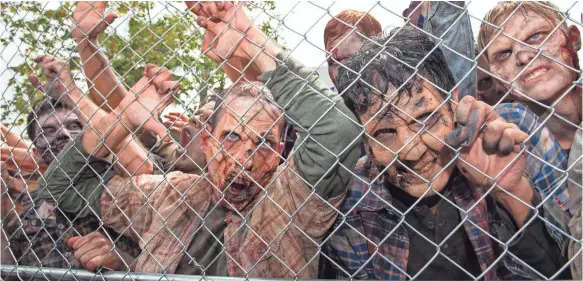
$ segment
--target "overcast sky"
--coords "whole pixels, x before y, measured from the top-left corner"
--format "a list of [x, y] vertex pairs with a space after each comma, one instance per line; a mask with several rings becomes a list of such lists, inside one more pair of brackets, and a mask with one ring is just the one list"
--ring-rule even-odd
[[[307, 64], [317, 66], [324, 63], [323, 36], [325, 25], [331, 19], [331, 15], [335, 15], [346, 9], [355, 9], [369, 12], [379, 20], [384, 28], [402, 26], [403, 20], [400, 16], [403, 10], [409, 6], [410, 1], [385, 1], [377, 2], [362, 0], [357, 1], [323, 1], [311, 2], [279, 1], [277, 5], [277, 12], [284, 16], [285, 26], [291, 28], [283, 28], [280, 32], [285, 40], [286, 45], [292, 49], [297, 46], [293, 53]], [[498, 1], [471, 1], [468, 5], [468, 12], [471, 17], [473, 31], [476, 36], [479, 30], [480, 21], [485, 15]], [[557, 4], [563, 12], [569, 11], [570, 17], [579, 22], [583, 4], [572, 1], [551, 1]]]

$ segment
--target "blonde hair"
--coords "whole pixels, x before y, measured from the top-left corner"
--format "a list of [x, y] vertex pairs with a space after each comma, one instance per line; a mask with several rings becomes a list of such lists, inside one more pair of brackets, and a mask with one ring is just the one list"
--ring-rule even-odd
[[526, 13], [530, 11], [539, 15], [555, 26], [561, 24], [561, 28], [567, 28], [567, 24], [564, 21], [565, 17], [564, 14], [559, 11], [558, 7], [549, 1], [528, 2], [516, 1], [505, 1], [499, 3], [491, 10], [487, 13], [482, 24], [481, 24], [478, 36], [478, 49], [480, 53], [490, 42], [499, 31], [499, 28], [495, 27], [501, 25], [513, 11]]

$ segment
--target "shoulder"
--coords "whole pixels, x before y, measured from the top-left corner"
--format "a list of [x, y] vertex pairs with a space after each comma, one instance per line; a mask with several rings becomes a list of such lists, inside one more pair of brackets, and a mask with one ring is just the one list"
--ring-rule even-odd
[[375, 180], [378, 174], [378, 170], [373, 166], [371, 161], [369, 157], [365, 156], [358, 160], [354, 170], [354, 174], [351, 180], [347, 190], [346, 198], [344, 204], [346, 206], [352, 206], [369, 190], [371, 185], [375, 185], [378, 183]]
[[495, 112], [508, 122], [513, 123], [519, 127], [523, 131], [527, 133], [534, 133], [534, 131], [538, 126], [540, 124], [539, 117], [526, 106], [519, 103], [501, 103], [494, 108]]

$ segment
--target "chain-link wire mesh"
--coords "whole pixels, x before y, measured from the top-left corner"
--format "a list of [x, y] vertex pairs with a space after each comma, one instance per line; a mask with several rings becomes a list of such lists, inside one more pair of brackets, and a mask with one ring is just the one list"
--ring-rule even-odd
[[581, 18], [576, 3], [518, 2], [484, 4], [459, 2], [278, 3], [274, 2], [92, 2], [1, 2], [2, 109], [2, 229], [1, 276], [7, 279], [86, 280], [99, 279], [181, 280], [233, 277], [271, 279], [581, 279], [581, 145], [582, 103], [579, 61]]

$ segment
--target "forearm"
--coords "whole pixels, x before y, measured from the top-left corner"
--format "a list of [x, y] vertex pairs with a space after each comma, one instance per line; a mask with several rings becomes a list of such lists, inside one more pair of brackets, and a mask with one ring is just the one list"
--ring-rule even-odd
[[17, 169], [21, 171], [28, 172], [36, 172], [43, 173], [47, 167], [35, 158], [36, 154], [32, 153], [29, 149], [6, 147], [0, 147], [0, 161], [4, 161], [8, 168]]
[[261, 73], [256, 69], [255, 69], [251, 63], [247, 61], [243, 61], [239, 59], [230, 59], [228, 62], [223, 64], [222, 69], [232, 82], [235, 82], [240, 80], [249, 82], [258, 81], [258, 77]]
[[96, 157], [106, 157], [114, 147], [118, 147], [132, 132], [133, 127], [124, 117], [123, 108], [117, 108], [113, 112], [106, 113], [98, 109], [94, 116], [90, 118], [83, 133], [82, 142], [85, 151]]
[[4, 142], [9, 146], [11, 146], [21, 148], [27, 148], [30, 146], [28, 142], [21, 138], [13, 132], [8, 130], [8, 128], [3, 125], [1, 125], [1, 131], [3, 139]]
[[123, 125], [121, 119], [123, 115], [119, 113], [119, 118], [115, 112], [106, 113], [102, 108], [101, 109], [77, 88], [75, 88], [66, 95], [64, 99], [68, 106], [74, 109], [76, 114], [79, 118], [86, 129], [83, 135], [83, 145], [86, 150], [96, 157], [104, 157], [108, 155], [110, 150], [118, 157], [118, 163], [123, 167], [124, 175], [134, 175], [146, 173], [151, 173], [153, 170], [153, 165], [148, 159], [147, 154], [131, 136], [127, 126]]
[[107, 112], [109, 112], [116, 108], [126, 95], [127, 91], [111, 67], [107, 58], [99, 49], [99, 45], [97, 40], [84, 39], [78, 40], [78, 48], [85, 75], [86, 75], [91, 97], [95, 103]]
[[152, 162], [149, 158], [147, 152], [138, 142], [133, 135], [128, 135], [123, 141], [113, 148], [113, 151], [117, 157], [117, 162], [121, 167], [122, 176], [128, 177], [143, 174], [152, 174], [154, 171], [154, 166]]
[[125, 173], [124, 176], [134, 176], [140, 174], [148, 174], [153, 172], [153, 165], [147, 156], [147, 152], [133, 139], [131, 133], [135, 131], [124, 118], [124, 113], [119, 113], [120, 111], [116, 109], [102, 118], [94, 118], [83, 134], [82, 139], [83, 146], [86, 151], [96, 157], [105, 157], [111, 152], [115, 153], [118, 158], [118, 163], [122, 166]]
[[253, 28], [248, 31], [244, 42], [241, 43], [248, 60], [253, 64], [251, 66], [253, 71], [261, 74], [264, 73], [275, 70], [277, 66], [276, 56], [282, 51], [281, 47], [267, 36], [260, 30], [256, 28]]

